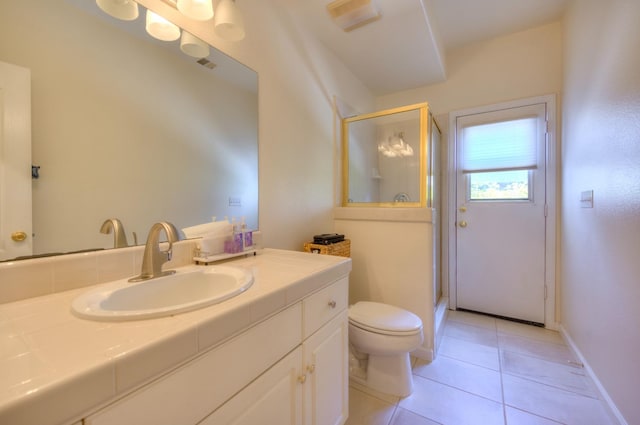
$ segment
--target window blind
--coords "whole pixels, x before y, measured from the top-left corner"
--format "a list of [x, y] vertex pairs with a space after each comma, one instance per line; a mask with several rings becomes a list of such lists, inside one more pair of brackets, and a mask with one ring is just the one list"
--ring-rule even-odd
[[494, 123], [468, 126], [462, 129], [462, 162], [461, 167], [464, 173], [533, 169], [537, 169], [537, 151], [536, 147], [537, 135], [537, 117], [532, 117]]

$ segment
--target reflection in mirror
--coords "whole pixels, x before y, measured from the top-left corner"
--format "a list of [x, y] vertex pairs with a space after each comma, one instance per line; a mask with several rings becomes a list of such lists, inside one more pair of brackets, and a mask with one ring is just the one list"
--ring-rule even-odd
[[144, 13], [134, 22], [118, 21], [99, 11], [93, 0], [20, 0], [0, 3], [0, 60], [31, 69], [32, 80], [32, 159], [40, 168], [40, 178], [33, 181], [33, 210], [34, 254], [114, 247], [113, 235], [100, 233], [101, 225], [106, 219], [119, 218], [131, 243], [133, 231], [143, 240], [153, 222], [168, 221], [181, 228], [211, 221], [212, 217], [245, 217], [249, 228], [258, 228], [257, 73], [213, 49], [207, 60], [212, 66], [203, 66], [179, 50], [179, 41], [161, 44], [144, 34]]
[[343, 206], [427, 206], [429, 196], [428, 191], [428, 156], [427, 133], [431, 127], [427, 121], [428, 108], [426, 103], [347, 118], [343, 120], [344, 179]]

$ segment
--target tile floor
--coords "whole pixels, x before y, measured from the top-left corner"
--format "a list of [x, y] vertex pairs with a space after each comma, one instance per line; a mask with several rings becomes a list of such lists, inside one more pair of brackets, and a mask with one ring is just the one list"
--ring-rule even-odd
[[549, 425], [558, 424], [595, 425], [613, 425], [617, 423], [609, 414], [605, 404], [599, 398], [597, 390], [562, 339], [558, 332], [470, 313], [450, 311], [444, 329], [444, 334], [436, 360], [430, 364], [418, 359], [414, 361], [414, 393], [403, 399], [373, 393], [352, 385], [350, 389], [350, 417], [345, 425], [465, 425], [469, 424], [488, 425]]

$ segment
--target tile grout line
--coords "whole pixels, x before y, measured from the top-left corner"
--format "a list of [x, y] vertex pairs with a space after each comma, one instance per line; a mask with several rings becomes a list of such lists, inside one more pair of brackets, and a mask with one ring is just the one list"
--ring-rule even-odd
[[413, 376], [418, 378], [430, 381], [440, 385], [448, 387], [457, 391], [465, 393], [473, 396], [479, 398], [495, 403], [504, 404], [500, 402], [482, 395], [472, 392], [469, 390], [463, 389], [450, 384], [449, 383], [441, 382], [435, 379], [418, 375]]
[[495, 328], [496, 335], [498, 354], [499, 373], [500, 377], [500, 382], [502, 401], [503, 420], [505, 425], [509, 424], [508, 423], [507, 418], [505, 397], [505, 393], [503, 375], [504, 374], [502, 360], [502, 349], [499, 336], [498, 327], [497, 321], [495, 321], [495, 325], [496, 329]]
[[397, 401], [394, 405], [394, 409], [392, 414], [390, 416], [388, 421], [386, 425], [391, 425], [393, 422], [396, 414], [398, 410], [399, 405], [399, 401]]

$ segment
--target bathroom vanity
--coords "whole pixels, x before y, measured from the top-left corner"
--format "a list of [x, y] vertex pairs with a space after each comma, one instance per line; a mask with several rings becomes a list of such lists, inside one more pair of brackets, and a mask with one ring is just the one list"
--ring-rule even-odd
[[[348, 277], [352, 261], [346, 258], [276, 250], [265, 250], [258, 255], [230, 261], [223, 265], [251, 270], [255, 278], [252, 287], [235, 298], [198, 310], [164, 318], [112, 323], [80, 319], [71, 313], [69, 303], [87, 288], [0, 305], [0, 339], [8, 351], [25, 352], [20, 357], [2, 356], [0, 369], [10, 371], [10, 377], [0, 377], [0, 424], [104, 425], [111, 424], [344, 424], [348, 414], [348, 340], [347, 309]], [[9, 385], [28, 378], [32, 385]]]

